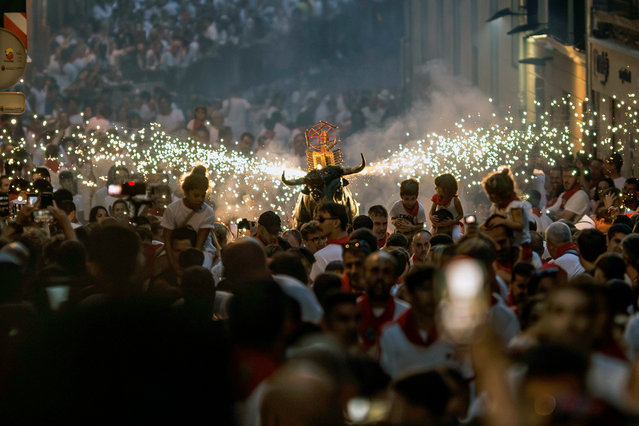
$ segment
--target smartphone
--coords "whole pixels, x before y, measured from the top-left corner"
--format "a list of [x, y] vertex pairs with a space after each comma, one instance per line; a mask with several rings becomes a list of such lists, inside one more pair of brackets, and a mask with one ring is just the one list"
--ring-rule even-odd
[[54, 219], [53, 218], [51, 214], [48, 210], [44, 209], [38, 209], [33, 211], [33, 218], [36, 223], [46, 223], [50, 222]]
[[38, 200], [38, 196], [37, 195], [29, 194], [28, 197], [28, 205], [31, 206], [35, 206]]
[[40, 196], [40, 203], [39, 207], [43, 209], [53, 205], [53, 193], [49, 192], [42, 192]]
[[475, 331], [485, 320], [489, 302], [488, 289], [486, 282], [486, 274], [481, 264], [474, 259], [467, 258], [453, 259], [443, 270], [443, 276], [444, 286], [442, 304], [442, 324], [450, 338], [454, 341], [461, 344], [471, 343], [475, 337]]
[[475, 224], [476, 222], [476, 216], [474, 215], [469, 215], [464, 218], [466, 224]]

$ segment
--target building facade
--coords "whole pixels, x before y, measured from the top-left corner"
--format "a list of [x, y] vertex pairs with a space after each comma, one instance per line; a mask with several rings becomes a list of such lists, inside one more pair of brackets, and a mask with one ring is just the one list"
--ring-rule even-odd
[[474, 83], [502, 109], [511, 109], [527, 122], [543, 121], [542, 112], [548, 110], [552, 101], [568, 100], [556, 103], [549, 123], [555, 127], [568, 127], [574, 152], [582, 150], [600, 158], [606, 158], [612, 152], [621, 152], [625, 158], [624, 175], [637, 173], [635, 162], [637, 117], [635, 92], [639, 95], [639, 0], [405, 0], [406, 32], [404, 47], [404, 78], [408, 87], [417, 82], [419, 66], [435, 59], [443, 60], [452, 72]]

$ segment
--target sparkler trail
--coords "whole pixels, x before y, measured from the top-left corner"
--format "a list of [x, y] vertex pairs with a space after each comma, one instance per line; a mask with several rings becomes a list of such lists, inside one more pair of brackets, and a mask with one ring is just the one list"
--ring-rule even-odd
[[[75, 166], [69, 167], [62, 156], [59, 160], [63, 168], [69, 168], [76, 173], [79, 183], [90, 189], [104, 185], [109, 167], [113, 164], [125, 166], [144, 177], [157, 173], [165, 173], [169, 176], [166, 182], [175, 188], [188, 171], [198, 164], [206, 165], [211, 179], [210, 201], [214, 204], [218, 220], [228, 221], [244, 217], [254, 218], [267, 209], [275, 210], [286, 222], [291, 220], [297, 191], [282, 184], [280, 180], [283, 169], [289, 177], [302, 177], [305, 173], [299, 166], [302, 160], [267, 154], [263, 157], [248, 157], [240, 153], [224, 148], [215, 149], [189, 138], [181, 139], [167, 135], [155, 124], [146, 129], [135, 131], [117, 129], [106, 134], [76, 132], [71, 136], [79, 141], [77, 148], [67, 148], [67, 156], [76, 156], [78, 160]], [[573, 137], [565, 119], [557, 125], [557, 109], [570, 111], [585, 124], [578, 129], [579, 134], [592, 135], [593, 118], [583, 119], [582, 104], [575, 105], [568, 97], [551, 104], [551, 108], [536, 123], [526, 124], [508, 116], [499, 120], [494, 113], [491, 117], [467, 116], [456, 123], [447, 131], [427, 134], [421, 138], [387, 147], [386, 156], [373, 160], [361, 174], [352, 177], [353, 191], [358, 198], [375, 191], [380, 179], [398, 183], [409, 176], [430, 181], [441, 173], [451, 173], [457, 177], [462, 191], [478, 185], [484, 175], [502, 166], [533, 165], [540, 160], [550, 165], [565, 155], [572, 155]], [[49, 141], [45, 138], [33, 147], [26, 146], [26, 140], [14, 141], [5, 128], [0, 135], [0, 142], [14, 147], [3, 150], [2, 157], [10, 157], [17, 148], [31, 152], [42, 150]], [[637, 124], [637, 112], [628, 105], [626, 115], [633, 126], [608, 126], [611, 134], [628, 133]], [[627, 107], [623, 102], [619, 102], [620, 109]], [[606, 116], [593, 119], [606, 121]], [[600, 143], [611, 143], [608, 138]]]

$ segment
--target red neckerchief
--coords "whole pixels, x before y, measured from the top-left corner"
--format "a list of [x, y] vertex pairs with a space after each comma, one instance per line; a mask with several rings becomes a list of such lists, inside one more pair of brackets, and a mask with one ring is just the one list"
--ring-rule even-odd
[[46, 160], [45, 162], [45, 166], [49, 169], [56, 173], [57, 173], [60, 167], [59, 162], [56, 160]]
[[499, 209], [503, 209], [507, 208], [509, 204], [513, 201], [515, 201], [519, 200], [519, 198], [515, 196], [514, 196], [507, 200], [508, 201], [500, 202], [496, 203], [499, 208]]
[[385, 235], [382, 239], [378, 239], [377, 244], [380, 249], [384, 247], [386, 243], [387, 239], [390, 234], [387, 231]]
[[360, 335], [362, 339], [364, 348], [369, 348], [375, 345], [378, 339], [383, 324], [392, 320], [395, 312], [395, 304], [393, 296], [388, 297], [384, 311], [382, 315], [378, 317], [375, 316], [372, 309], [367, 295], [365, 294], [358, 299], [358, 305], [362, 314], [362, 319], [360, 325]]
[[577, 255], [575, 256], [579, 256], [578, 247], [577, 245], [571, 242], [568, 242], [558, 247], [554, 259], [557, 259], [563, 255], [567, 253], [571, 253]]
[[347, 234], [346, 236], [336, 239], [331, 239], [327, 240], [326, 245], [332, 244], [345, 245], [349, 240], [349, 238]]
[[542, 216], [541, 210], [537, 207], [532, 207], [532, 212], [535, 216], [540, 217]]
[[426, 262], [424, 261], [426, 260], [421, 260], [419, 259], [413, 254], [411, 258], [411, 261], [413, 265]]
[[415, 202], [415, 204], [412, 208], [408, 208], [402, 201], [402, 205], [406, 212], [410, 215], [414, 217], [416, 217], [419, 211], [419, 202]]
[[398, 317], [396, 321], [399, 326], [408, 340], [412, 343], [419, 346], [428, 347], [437, 340], [438, 336], [437, 329], [433, 326], [428, 330], [426, 340], [422, 338], [419, 327], [412, 307]]
[[272, 375], [277, 369], [282, 364], [267, 352], [245, 347], [238, 347], [233, 350], [233, 355], [231, 358], [231, 370], [233, 373], [235, 388], [236, 398], [241, 401], [246, 399], [260, 383]]
[[350, 279], [345, 273], [341, 278], [341, 291], [345, 293], [353, 293], [353, 291], [352, 287], [350, 283]]
[[560, 208], [562, 208], [563, 209], [568, 200], [578, 191], [581, 189], [581, 185], [577, 185], [569, 191], [565, 191], [561, 196], [562, 201], [561, 202]]
[[447, 206], [451, 201], [454, 197], [454, 196], [443, 198], [442, 198], [437, 194], [435, 194], [431, 199], [432, 202], [438, 205]]
[[512, 261], [503, 262], [498, 260], [496, 262], [498, 268], [507, 272], [512, 273], [513, 266], [514, 266]]

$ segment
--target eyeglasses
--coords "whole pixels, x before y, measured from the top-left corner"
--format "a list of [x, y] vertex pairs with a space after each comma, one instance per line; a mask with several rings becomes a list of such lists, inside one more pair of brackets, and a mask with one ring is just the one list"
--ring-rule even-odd
[[319, 223], [323, 223], [324, 222], [327, 220], [331, 220], [338, 219], [337, 217], [320, 217], [317, 219]]

